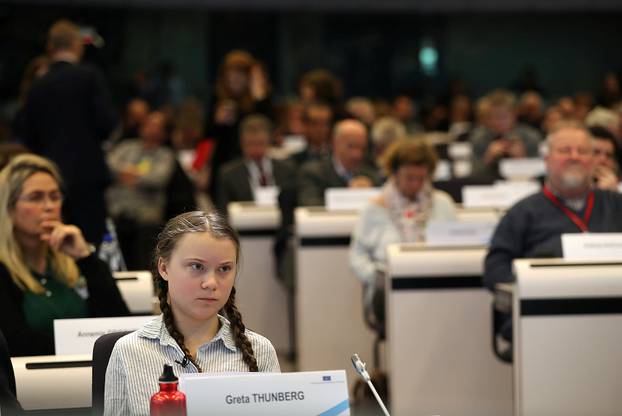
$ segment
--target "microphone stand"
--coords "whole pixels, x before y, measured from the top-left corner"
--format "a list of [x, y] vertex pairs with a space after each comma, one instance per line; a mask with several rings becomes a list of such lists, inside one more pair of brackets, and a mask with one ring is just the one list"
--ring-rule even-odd
[[383, 411], [385, 416], [390, 416], [388, 411], [380, 397], [377, 392], [372, 382], [369, 374], [366, 369], [366, 364], [359, 358], [358, 354], [354, 353], [351, 358], [352, 363], [357, 373], [369, 386], [377, 402]]

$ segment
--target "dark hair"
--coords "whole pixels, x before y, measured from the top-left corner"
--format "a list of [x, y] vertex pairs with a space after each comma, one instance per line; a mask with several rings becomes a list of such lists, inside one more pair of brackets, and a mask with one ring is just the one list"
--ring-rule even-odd
[[434, 148], [421, 138], [407, 138], [403, 139], [399, 139], [392, 144], [387, 150], [382, 162], [386, 174], [390, 175], [396, 173], [400, 167], [406, 165], [423, 166], [427, 168], [429, 173], [433, 174], [437, 165], [438, 157]]
[[[199, 233], [206, 232], [218, 239], [222, 238], [232, 241], [236, 250], [236, 263], [239, 263], [240, 253], [240, 243], [237, 234], [224, 218], [217, 211], [192, 211], [177, 216], [168, 221], [163, 230], [158, 236], [154, 258], [153, 271], [154, 281], [165, 326], [187, 357], [197, 368], [201, 372], [201, 368], [193, 358], [184, 343], [184, 336], [176, 327], [171, 306], [168, 302], [168, 282], [160, 276], [157, 265], [159, 259], [169, 260], [181, 237], [189, 233]], [[242, 321], [242, 317], [235, 304], [235, 287], [233, 287], [229, 298], [224, 306], [223, 310], [230, 322], [231, 329], [236, 347], [241, 351], [243, 360], [249, 367], [250, 371], [257, 372], [258, 366], [252, 346], [245, 333], [246, 329]]]
[[593, 126], [588, 128], [588, 130], [591, 134], [592, 138], [595, 140], [600, 140], [609, 142], [613, 145], [614, 153], [614, 157], [617, 161], [619, 151], [618, 144], [616, 138], [611, 131], [604, 127], [600, 126]]

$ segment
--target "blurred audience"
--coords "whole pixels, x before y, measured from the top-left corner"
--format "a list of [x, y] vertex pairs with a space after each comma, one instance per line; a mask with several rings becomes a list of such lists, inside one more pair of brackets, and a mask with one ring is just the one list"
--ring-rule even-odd
[[379, 176], [375, 169], [365, 164], [366, 154], [368, 147], [368, 132], [364, 124], [357, 120], [347, 119], [339, 122], [335, 125], [332, 140], [332, 151], [330, 157], [308, 162], [301, 167], [299, 175], [299, 203], [304, 206], [319, 205], [324, 205], [324, 194], [326, 189], [334, 187], [341, 187], [360, 188], [377, 186], [380, 182]]
[[217, 208], [227, 216], [227, 207], [230, 202], [237, 201], [254, 201], [256, 192], [259, 188], [272, 187], [280, 188], [295, 178], [295, 168], [287, 161], [277, 160], [268, 157], [267, 153], [273, 133], [272, 124], [268, 118], [262, 115], [251, 115], [244, 118], [240, 125], [240, 143], [242, 151], [242, 157], [234, 160], [222, 166], [219, 177], [220, 183], [218, 188], [219, 192], [216, 202]]
[[318, 102], [311, 102], [306, 104], [303, 110], [303, 132], [306, 143], [305, 149], [291, 156], [292, 161], [299, 167], [306, 162], [313, 160], [319, 160], [325, 157], [329, 154], [331, 133], [333, 120], [333, 112], [330, 106], [326, 104]]
[[58, 165], [66, 182], [65, 219], [79, 226], [88, 242], [99, 244], [106, 230], [105, 223], [106, 214], [104, 192], [110, 181], [110, 175], [102, 148], [102, 144], [117, 125], [118, 120], [102, 75], [93, 66], [79, 64], [85, 48], [78, 26], [68, 20], [61, 20], [54, 23], [48, 33], [47, 47], [51, 65], [45, 75], [32, 84], [25, 103], [22, 141], [31, 151], [49, 158]]
[[486, 97], [488, 107], [485, 125], [481, 125], [472, 131], [469, 139], [473, 146], [475, 170], [475, 175], [493, 177], [498, 175], [498, 162], [503, 158], [537, 157], [538, 153], [538, 146], [542, 136], [538, 131], [528, 126], [518, 123], [516, 117], [515, 100], [512, 94], [503, 90], [496, 90]]
[[167, 196], [166, 191], [175, 171], [176, 163], [174, 152], [163, 144], [166, 139], [166, 118], [161, 112], [151, 112], [140, 129], [140, 137], [136, 139], [129, 139], [117, 145], [108, 156], [108, 162], [114, 176], [114, 182], [107, 194], [108, 207], [116, 226], [119, 241], [128, 269], [133, 270], [149, 269], [149, 259], [155, 237], [165, 219]]
[[210, 194], [213, 200], [218, 193], [217, 187], [219, 182], [217, 176], [222, 165], [242, 155], [241, 154], [238, 137], [239, 123], [247, 115], [258, 113], [263, 114], [272, 120], [273, 116], [271, 89], [265, 70], [251, 54], [242, 50], [233, 50], [225, 56], [219, 68], [216, 82], [214, 88], [215, 92], [209, 104], [208, 135], [215, 139], [216, 143], [211, 162], [212, 172], [210, 179]]

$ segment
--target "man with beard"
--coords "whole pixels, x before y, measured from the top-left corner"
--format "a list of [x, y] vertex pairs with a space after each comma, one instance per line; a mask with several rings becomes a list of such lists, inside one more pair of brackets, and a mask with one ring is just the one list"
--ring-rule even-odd
[[593, 183], [594, 160], [592, 138], [589, 131], [580, 124], [565, 122], [556, 127], [547, 137], [548, 153], [545, 158], [547, 174], [543, 190], [520, 201], [511, 208], [500, 222], [493, 236], [488, 254], [485, 259], [484, 282], [489, 289], [493, 290], [496, 283], [513, 281], [512, 261], [516, 258], [562, 257], [561, 235], [565, 233], [594, 232], [622, 232], [622, 195], [616, 192], [594, 188]]

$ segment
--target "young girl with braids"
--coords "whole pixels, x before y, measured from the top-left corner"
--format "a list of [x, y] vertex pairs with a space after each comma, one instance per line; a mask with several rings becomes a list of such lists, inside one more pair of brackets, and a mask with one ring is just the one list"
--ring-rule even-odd
[[246, 329], [235, 305], [235, 284], [240, 248], [238, 237], [222, 216], [214, 212], [195, 211], [182, 214], [170, 220], [158, 237], [153, 274], [162, 314], [136, 331], [121, 338], [114, 347], [106, 373], [104, 415], [149, 415], [149, 399], [158, 389], [158, 380], [164, 364], [172, 365], [176, 375], [183, 373], [214, 372], [279, 372], [280, 368], [275, 351], [269, 340]]

